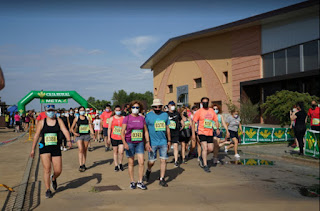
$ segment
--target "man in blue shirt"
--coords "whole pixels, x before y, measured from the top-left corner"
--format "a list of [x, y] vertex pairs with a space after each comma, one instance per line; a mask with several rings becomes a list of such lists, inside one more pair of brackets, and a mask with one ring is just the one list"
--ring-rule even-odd
[[157, 152], [159, 149], [160, 165], [160, 180], [159, 184], [164, 187], [168, 187], [168, 186], [164, 178], [166, 169], [166, 161], [168, 157], [167, 153], [170, 148], [171, 144], [170, 128], [169, 127], [170, 121], [167, 113], [162, 111], [162, 107], [163, 105], [160, 99], [154, 99], [152, 105], [153, 111], [147, 114], [145, 118], [146, 124], [148, 128], [150, 140], [150, 144], [152, 149], [153, 150], [148, 153], [149, 157], [148, 168], [146, 172], [145, 179], [148, 181], [150, 177], [151, 169], [157, 159]]

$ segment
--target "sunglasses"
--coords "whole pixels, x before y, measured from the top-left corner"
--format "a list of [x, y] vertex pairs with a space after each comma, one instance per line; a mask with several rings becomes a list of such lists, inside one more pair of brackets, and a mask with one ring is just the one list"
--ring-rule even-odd
[[133, 106], [130, 108], [135, 109], [139, 109], [141, 107], [137, 107]]
[[162, 106], [152, 106], [152, 108], [162, 108]]
[[47, 105], [46, 108], [49, 108], [47, 109], [52, 108], [54, 109], [56, 107], [53, 105]]
[[213, 108], [213, 110], [220, 110], [217, 108]]

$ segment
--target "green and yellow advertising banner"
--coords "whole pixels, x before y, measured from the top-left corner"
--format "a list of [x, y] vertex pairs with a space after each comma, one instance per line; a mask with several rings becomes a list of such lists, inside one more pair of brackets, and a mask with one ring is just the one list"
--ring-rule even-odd
[[244, 135], [243, 133], [241, 142], [244, 143], [254, 143], [258, 142], [259, 136], [259, 129], [258, 127], [254, 127], [244, 126], [243, 129]]
[[319, 158], [319, 149], [320, 135], [319, 131], [309, 130], [306, 131], [305, 140], [306, 140], [305, 147], [305, 155], [317, 158]]

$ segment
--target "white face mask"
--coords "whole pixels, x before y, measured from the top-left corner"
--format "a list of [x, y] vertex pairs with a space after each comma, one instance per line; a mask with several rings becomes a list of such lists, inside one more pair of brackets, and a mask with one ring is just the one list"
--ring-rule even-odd
[[171, 106], [171, 110], [174, 111], [175, 110], [175, 106]]
[[203, 106], [201, 102], [200, 104], [200, 108], [203, 108]]
[[139, 113], [139, 109], [135, 108], [133, 108], [132, 111], [133, 114], [138, 114]]

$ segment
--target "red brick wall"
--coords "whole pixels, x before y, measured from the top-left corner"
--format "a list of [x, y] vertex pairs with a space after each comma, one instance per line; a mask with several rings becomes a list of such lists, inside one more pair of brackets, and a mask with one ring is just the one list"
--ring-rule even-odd
[[262, 78], [261, 63], [261, 26], [254, 26], [248, 28], [235, 31], [232, 34], [232, 41], [231, 39], [232, 48], [232, 99], [235, 104], [239, 106], [238, 101], [240, 97], [240, 82], [258, 79]]

